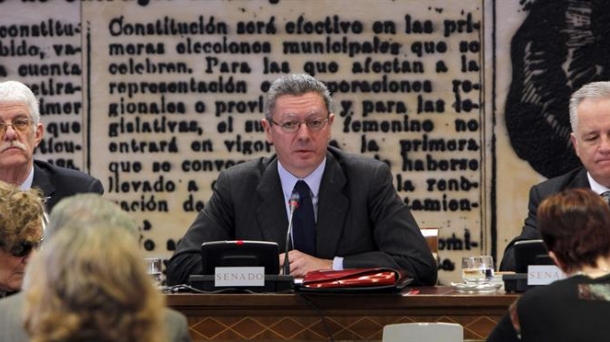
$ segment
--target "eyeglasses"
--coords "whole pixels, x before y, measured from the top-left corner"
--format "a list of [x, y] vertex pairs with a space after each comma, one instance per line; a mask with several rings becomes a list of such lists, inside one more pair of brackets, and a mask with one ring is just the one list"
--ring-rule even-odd
[[13, 128], [15, 131], [24, 132], [33, 124], [33, 121], [25, 118], [17, 118], [10, 124], [8, 124], [4, 122], [0, 123], [0, 135], [3, 135], [7, 130], [9, 126]]
[[24, 240], [19, 243], [10, 250], [10, 254], [15, 257], [24, 257], [30, 254], [33, 249], [38, 249], [42, 245], [44, 238], [45, 237], [41, 237], [40, 240], [36, 241], [32, 241]]
[[287, 121], [280, 123], [274, 122], [273, 120], [269, 120], [271, 124], [279, 126], [284, 132], [289, 133], [294, 133], [298, 131], [303, 123], [306, 125], [309, 130], [314, 131], [319, 131], [325, 126], [328, 121], [328, 118], [324, 119], [314, 119], [302, 121]]

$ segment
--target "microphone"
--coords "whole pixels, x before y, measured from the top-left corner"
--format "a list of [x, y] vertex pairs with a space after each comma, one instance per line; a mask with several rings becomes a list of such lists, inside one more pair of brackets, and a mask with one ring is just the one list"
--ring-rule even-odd
[[289, 250], [290, 238], [292, 233], [293, 219], [294, 213], [298, 207], [298, 203], [300, 199], [300, 195], [296, 189], [292, 192], [288, 202], [289, 206], [289, 223], [286, 235], [285, 256], [283, 267], [283, 275], [290, 275], [289, 254]]

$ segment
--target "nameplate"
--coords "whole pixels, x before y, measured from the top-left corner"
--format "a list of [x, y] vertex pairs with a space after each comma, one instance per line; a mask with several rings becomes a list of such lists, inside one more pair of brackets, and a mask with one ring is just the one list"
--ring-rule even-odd
[[215, 267], [215, 278], [214, 285], [217, 287], [230, 287], [261, 286], [265, 286], [265, 267]]
[[547, 285], [557, 280], [566, 278], [566, 275], [557, 266], [553, 265], [528, 265], [528, 270], [527, 285]]

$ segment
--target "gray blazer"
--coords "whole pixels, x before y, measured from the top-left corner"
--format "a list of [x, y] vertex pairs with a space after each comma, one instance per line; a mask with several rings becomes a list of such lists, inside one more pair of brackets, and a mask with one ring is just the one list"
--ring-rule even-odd
[[[22, 325], [21, 319], [24, 305], [24, 297], [23, 293], [19, 293], [0, 300], [0, 341], [7, 342], [28, 342], [29, 339]], [[182, 314], [169, 308], [164, 310], [165, 314], [164, 320], [167, 337], [167, 341], [174, 342], [187, 342], [191, 341], [186, 317]]]
[[[346, 153], [329, 146], [326, 158], [326, 164], [320, 187], [316, 231], [316, 257], [331, 259], [337, 256], [344, 258], [344, 268], [387, 267], [404, 270], [419, 285], [430, 285], [435, 283], [437, 278], [437, 265], [417, 224], [408, 207], [397, 194], [389, 167], [384, 163], [374, 159]], [[190, 274], [201, 274], [201, 262], [200, 247], [203, 241], [231, 240], [236, 239], [277, 242], [282, 252], [285, 248], [285, 240], [288, 223], [286, 207], [279, 174], [276, 156], [246, 162], [222, 171], [214, 185], [214, 192], [180, 242], [168, 265], [167, 275], [169, 284], [187, 283]]]

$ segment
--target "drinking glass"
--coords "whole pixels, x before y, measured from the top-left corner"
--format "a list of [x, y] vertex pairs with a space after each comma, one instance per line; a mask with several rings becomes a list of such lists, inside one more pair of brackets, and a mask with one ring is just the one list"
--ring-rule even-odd
[[462, 258], [462, 280], [469, 285], [478, 285], [490, 283], [494, 275], [494, 268], [492, 256], [470, 256]]
[[147, 266], [147, 271], [148, 273], [152, 278], [155, 284], [155, 285], [160, 286], [162, 283], [162, 259], [160, 258], [145, 258], [145, 259]]

